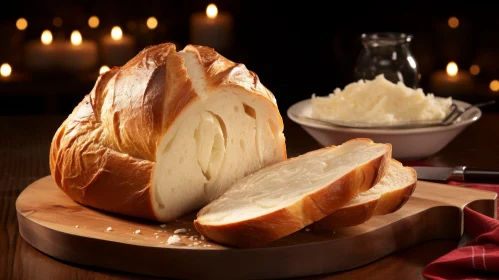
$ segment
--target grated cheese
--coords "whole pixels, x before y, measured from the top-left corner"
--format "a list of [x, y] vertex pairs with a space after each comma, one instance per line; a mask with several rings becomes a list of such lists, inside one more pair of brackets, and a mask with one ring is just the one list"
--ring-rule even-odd
[[326, 120], [339, 121], [361, 124], [392, 124], [421, 121], [439, 121], [444, 119], [450, 111], [452, 103], [452, 98], [440, 99], [436, 99], [432, 93], [426, 94], [420, 89], [407, 88], [402, 82], [395, 84], [385, 79], [383, 75], [379, 75], [373, 81], [363, 80], [349, 84], [342, 90], [338, 88], [328, 96], [322, 97], [312, 94], [312, 117]]

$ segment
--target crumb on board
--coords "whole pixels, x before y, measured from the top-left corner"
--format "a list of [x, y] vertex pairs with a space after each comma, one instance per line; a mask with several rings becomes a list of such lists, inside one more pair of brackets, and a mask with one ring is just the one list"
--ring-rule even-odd
[[211, 247], [211, 245], [209, 244], [205, 244], [204, 247]]
[[166, 242], [161, 241], [160, 244], [164, 244]]
[[179, 236], [177, 235], [173, 235], [169, 237], [167, 241], [167, 244], [171, 245], [176, 244], [182, 243], [181, 242], [181, 240]]
[[136, 234], [141, 234], [141, 230], [139, 229], [138, 229], [133, 232]]
[[197, 245], [201, 244], [198, 242], [194, 242], [193, 245], [197, 246]]
[[108, 232], [113, 230], [112, 227], [107, 227], [106, 230]]
[[76, 225], [75, 228], [79, 228], [79, 225]]
[[187, 231], [187, 229], [183, 228], [178, 228], [180, 229], [176, 229], [174, 232], [174, 234], [182, 233], [186, 233]]
[[159, 238], [159, 236], [155, 236], [155, 238]]
[[200, 237], [201, 240], [205, 240], [205, 238], [202, 234]]
[[160, 227], [162, 228], [166, 228], [166, 224], [161, 224]]
[[157, 235], [159, 233], [153, 233], [153, 235]]

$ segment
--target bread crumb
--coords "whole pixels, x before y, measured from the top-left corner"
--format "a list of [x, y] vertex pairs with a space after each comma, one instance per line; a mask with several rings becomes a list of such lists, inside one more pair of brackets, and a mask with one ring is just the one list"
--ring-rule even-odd
[[197, 242], [192, 243], [195, 245], [199, 245], [201, 243]]
[[305, 228], [306, 233], [307, 232], [310, 232], [310, 229], [309, 228]]
[[136, 229], [134, 233], [136, 234], [140, 234], [141, 232], [140, 228], [139, 230], [138, 228], [137, 231]]
[[202, 234], [200, 238], [201, 240], [205, 240], [205, 238]]
[[130, 240], [133, 240], [133, 238], [130, 238]]
[[113, 230], [112, 227], [107, 227], [106, 231], [108, 231], [108, 232]]
[[209, 244], [205, 244], [204, 247], [211, 247], [211, 245]]
[[161, 241], [160, 244], [164, 244], [166, 242]]
[[161, 224], [160, 226], [161, 228], [165, 228], [166, 226], [166, 224]]
[[155, 236], [155, 238], [159, 238], [159, 236]]
[[79, 228], [79, 225], [76, 225], [75, 228]]
[[194, 245], [190, 244], [189, 243], [188, 247], [192, 247]]
[[153, 235], [157, 235], [159, 233], [153, 233]]
[[173, 234], [184, 233], [188, 231], [184, 228], [179, 228], [181, 229], [177, 229], [173, 232], [175, 233]]
[[173, 235], [168, 238], [167, 242], [169, 245], [181, 243], [181, 240], [178, 235]]

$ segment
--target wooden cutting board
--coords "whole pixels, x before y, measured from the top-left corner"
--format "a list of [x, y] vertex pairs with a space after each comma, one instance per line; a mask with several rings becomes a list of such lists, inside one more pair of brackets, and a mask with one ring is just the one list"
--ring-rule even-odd
[[[283, 278], [328, 273], [358, 267], [381, 258], [391, 253], [431, 239], [458, 238], [463, 232], [462, 208], [467, 205], [475, 210], [492, 217], [496, 215], [496, 193], [420, 181], [413, 196], [404, 207], [392, 214], [376, 217], [361, 225], [330, 232], [319, 232], [303, 230], [261, 248], [247, 249], [232, 249], [201, 239], [192, 224], [193, 214], [166, 225], [106, 213], [77, 204], [66, 196], [55, 184], [52, 178], [48, 176], [31, 184], [18, 197], [16, 204], [20, 232], [24, 239], [39, 250], [58, 259], [75, 263], [155, 276], [183, 278]], [[185, 229], [186, 233], [179, 233], [182, 245], [168, 245], [167, 241], [176, 229]], [[107, 231], [108, 226], [113, 230]]]

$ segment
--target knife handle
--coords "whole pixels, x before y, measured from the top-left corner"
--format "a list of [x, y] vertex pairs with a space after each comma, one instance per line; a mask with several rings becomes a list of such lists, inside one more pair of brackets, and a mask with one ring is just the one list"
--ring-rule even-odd
[[465, 168], [463, 172], [464, 181], [467, 182], [488, 183], [499, 183], [499, 170], [489, 169], [466, 168]]

